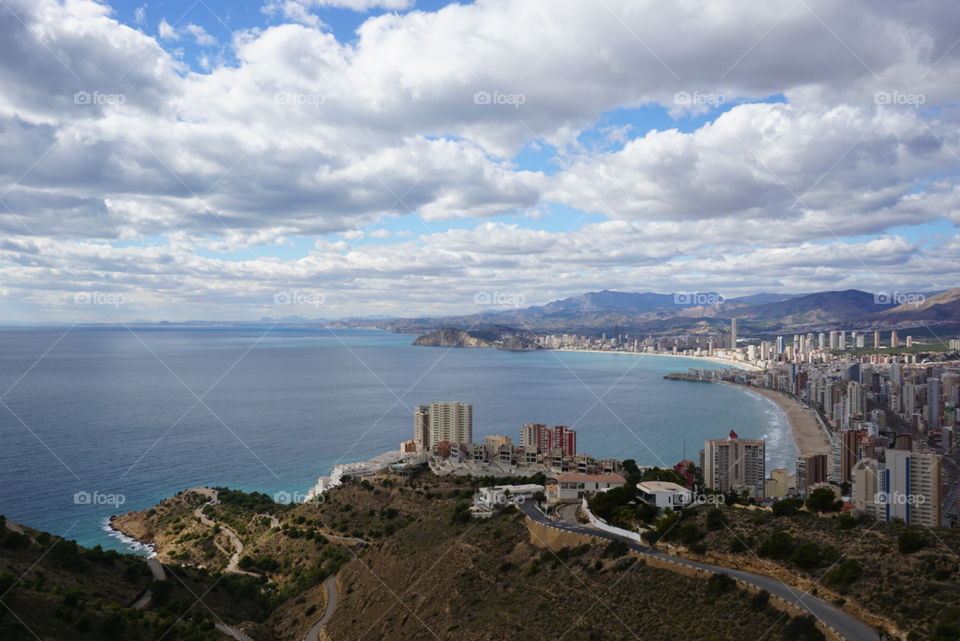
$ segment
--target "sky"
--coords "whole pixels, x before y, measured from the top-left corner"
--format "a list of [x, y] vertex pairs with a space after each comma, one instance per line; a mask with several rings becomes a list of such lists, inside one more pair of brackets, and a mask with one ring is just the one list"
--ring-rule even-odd
[[462, 4], [420, 0], [166, 0], [162, 1], [0, 0], [0, 323], [123, 322], [134, 320], [245, 320], [296, 315], [310, 317], [449, 315], [543, 303], [589, 291], [717, 292], [728, 298], [760, 292], [794, 293], [855, 288], [877, 292], [926, 292], [959, 286], [960, 4], [931, 0], [522, 0], [488, 0]]

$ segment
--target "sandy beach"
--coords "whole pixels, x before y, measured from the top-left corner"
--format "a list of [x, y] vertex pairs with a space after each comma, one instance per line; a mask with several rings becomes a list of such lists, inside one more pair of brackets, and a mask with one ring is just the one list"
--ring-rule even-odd
[[740, 361], [715, 357], [657, 353], [604, 350], [570, 349], [568, 348], [551, 348], [547, 351], [572, 352], [594, 353], [603, 354], [619, 354], [637, 356], [652, 356], [669, 357], [702, 360], [731, 366], [743, 369], [759, 371], [762, 369], [751, 364]]
[[827, 437], [822, 430], [815, 412], [801, 403], [781, 392], [752, 386], [741, 386], [762, 395], [774, 402], [786, 415], [790, 423], [793, 437], [800, 456], [831, 453], [831, 447]]

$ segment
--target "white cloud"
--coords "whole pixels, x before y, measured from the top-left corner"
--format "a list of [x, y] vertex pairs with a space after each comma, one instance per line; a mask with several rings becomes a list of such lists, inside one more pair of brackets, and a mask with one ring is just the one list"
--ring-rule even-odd
[[169, 40], [177, 40], [181, 37], [173, 25], [167, 22], [166, 18], [162, 18], [158, 26], [158, 34], [160, 39]]
[[201, 46], [211, 46], [216, 44], [217, 42], [216, 38], [206, 32], [206, 30], [201, 26], [194, 24], [188, 24], [184, 29], [188, 34], [192, 36], [197, 44]]
[[[929, 272], [930, 288], [947, 285], [958, 258], [955, 246], [944, 240], [939, 254], [890, 230], [946, 218], [960, 225], [957, 118], [960, 48], [953, 47], [960, 8], [931, 0], [918, 0], [905, 9], [890, 3], [770, 0], [745, 13], [734, 0], [659, 2], [490, 1], [369, 18], [348, 44], [323, 29], [315, 10], [335, 4], [361, 10], [410, 8], [408, 2], [269, 2], [279, 16], [294, 23], [233, 33], [230, 64], [207, 57], [208, 73], [192, 72], [151, 37], [113, 21], [106, 6], [91, 1], [7, 0], [23, 21], [0, 20], [0, 146], [0, 184], [6, 184], [0, 221], [0, 278], [8, 295], [41, 300], [101, 282], [141, 292], [168, 306], [211, 304], [241, 311], [271, 286], [322, 281], [397, 311], [414, 301], [432, 310], [463, 308], [435, 292], [471, 291], [499, 283], [527, 288], [529, 302], [602, 287], [665, 290], [707, 277], [736, 290], [838, 287]], [[781, 93], [786, 104], [744, 103], [694, 131], [664, 130], [643, 134], [600, 117], [651, 103], [695, 110], [697, 96], [749, 101]], [[398, 231], [389, 244], [330, 241], [330, 233], [356, 241], [386, 217], [404, 217], [421, 227], [443, 230], [420, 237]], [[527, 145], [563, 167], [556, 174], [518, 169], [512, 155]], [[197, 24], [177, 30], [164, 19], [158, 31], [165, 44], [188, 37], [206, 47], [217, 42]], [[552, 224], [553, 202], [574, 209], [570, 224]], [[257, 258], [254, 247], [286, 247], [288, 258]], [[251, 255], [248, 260], [212, 259], [198, 249]], [[582, 226], [576, 210], [600, 212], [606, 220]], [[890, 103], [923, 97], [924, 110], [906, 104], [875, 104], [878, 91]], [[304, 256], [290, 238], [309, 237], [315, 249]], [[483, 221], [511, 213], [519, 226]], [[838, 239], [863, 236], [852, 246]], [[674, 102], [685, 91], [690, 103]]]

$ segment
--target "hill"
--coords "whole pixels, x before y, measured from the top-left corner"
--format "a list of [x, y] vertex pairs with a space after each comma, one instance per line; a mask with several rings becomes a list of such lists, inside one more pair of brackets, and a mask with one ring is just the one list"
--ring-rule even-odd
[[906, 302], [890, 309], [885, 309], [872, 315], [870, 318], [889, 322], [922, 321], [960, 321], [960, 288], [955, 288], [929, 297], [917, 302]]
[[740, 308], [732, 314], [735, 318], [771, 322], [780, 325], [795, 325], [819, 323], [827, 323], [855, 319], [882, 310], [883, 306], [875, 302], [873, 294], [858, 290], [820, 292], [777, 302]]

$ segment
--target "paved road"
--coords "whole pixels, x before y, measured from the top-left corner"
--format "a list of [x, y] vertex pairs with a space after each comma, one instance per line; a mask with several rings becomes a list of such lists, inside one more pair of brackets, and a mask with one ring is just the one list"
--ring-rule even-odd
[[338, 600], [338, 593], [336, 585], [336, 577], [331, 575], [324, 583], [327, 593], [327, 598], [325, 610], [323, 616], [306, 634], [304, 641], [318, 641], [320, 631], [326, 624], [331, 617], [336, 607]]
[[852, 616], [817, 598], [797, 588], [789, 586], [778, 580], [752, 573], [694, 561], [660, 552], [621, 537], [584, 525], [562, 521], [552, 522], [530, 502], [519, 505], [524, 513], [536, 522], [559, 529], [626, 543], [629, 547], [640, 554], [663, 559], [714, 573], [723, 573], [765, 590], [771, 594], [778, 596], [815, 616], [819, 620], [837, 631], [839, 635], [848, 641], [880, 641], [881, 637], [868, 626]]
[[[161, 563], [155, 558], [148, 558], [146, 562], [152, 573], [152, 582], [166, 579], [165, 569]], [[134, 609], [142, 609], [148, 607], [152, 600], [152, 596], [149, 587], [144, 592], [131, 607]]]

